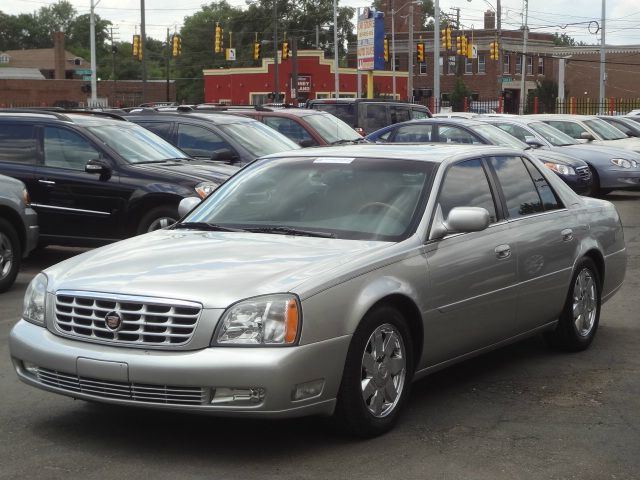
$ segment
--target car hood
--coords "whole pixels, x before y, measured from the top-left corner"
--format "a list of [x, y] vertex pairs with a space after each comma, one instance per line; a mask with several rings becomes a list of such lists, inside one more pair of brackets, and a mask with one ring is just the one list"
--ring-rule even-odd
[[203, 181], [213, 181], [219, 184], [223, 182], [240, 169], [239, 166], [222, 163], [207, 161], [190, 160], [186, 161], [181, 161], [161, 163], [154, 163], [133, 165], [137, 169], [164, 176], [171, 176], [191, 180], [195, 183]]
[[195, 301], [203, 304], [205, 308], [225, 308], [238, 300], [263, 294], [293, 291], [304, 282], [354, 260], [366, 252], [387, 247], [391, 243], [238, 232], [205, 232], [186, 230], [161, 230], [90, 251], [51, 267], [45, 271], [49, 279], [48, 291], [53, 292], [61, 289], [148, 296]]
[[640, 139], [636, 138], [622, 138], [624, 139], [610, 140], [596, 140], [592, 142], [598, 145], [616, 147], [624, 149], [631, 150], [636, 152], [640, 152]]
[[573, 152], [561, 151], [563, 150], [554, 148], [550, 150], [538, 150], [530, 152], [535, 157], [544, 162], [553, 162], [566, 165], [573, 167], [583, 167], [588, 165], [582, 160], [581, 160], [579, 155], [573, 155]]

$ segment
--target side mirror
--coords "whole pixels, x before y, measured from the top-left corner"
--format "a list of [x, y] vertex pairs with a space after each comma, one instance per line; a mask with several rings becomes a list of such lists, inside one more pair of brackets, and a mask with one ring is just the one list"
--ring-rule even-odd
[[186, 197], [181, 200], [179, 204], [178, 211], [179, 217], [182, 218], [187, 214], [194, 208], [201, 203], [201, 199], [198, 197]]
[[232, 161], [236, 159], [237, 155], [231, 149], [227, 148], [223, 148], [213, 152], [211, 156], [211, 160], [218, 161]]
[[595, 140], [594, 136], [591, 133], [587, 132], [583, 132], [580, 134], [580, 138], [584, 140], [591, 141]]
[[316, 143], [314, 140], [310, 139], [307, 139], [303, 140], [298, 143], [300, 147], [304, 148], [311, 147], [316, 145]]
[[455, 233], [466, 233], [485, 230], [490, 224], [490, 217], [489, 213], [485, 208], [473, 207], [455, 207], [449, 213], [446, 220], [442, 220], [442, 214], [439, 205], [430, 236], [431, 240], [445, 237], [447, 235]]
[[89, 160], [85, 166], [85, 171], [86, 173], [103, 175], [107, 175], [111, 173], [111, 167], [102, 160], [98, 159]]
[[536, 138], [532, 136], [526, 136], [525, 139], [525, 143], [533, 148], [540, 148], [544, 146], [544, 145], [541, 141]]

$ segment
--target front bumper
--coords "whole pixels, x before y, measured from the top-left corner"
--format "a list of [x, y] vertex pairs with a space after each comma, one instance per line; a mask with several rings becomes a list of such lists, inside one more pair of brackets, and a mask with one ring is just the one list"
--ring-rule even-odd
[[[25, 383], [49, 391], [77, 398], [117, 404], [200, 412], [229, 416], [292, 417], [316, 414], [332, 415], [351, 336], [346, 336], [302, 346], [277, 348], [212, 347], [193, 351], [157, 351], [98, 345], [59, 337], [42, 327], [20, 320], [12, 329], [9, 339], [11, 357], [18, 376]], [[240, 402], [211, 405], [215, 392], [224, 389], [262, 389], [264, 397], [254, 403]], [[292, 400], [295, 386], [321, 379], [325, 382], [320, 394], [303, 400]], [[193, 390], [201, 391], [201, 399], [194, 404]], [[150, 392], [145, 395], [135, 395], [139, 391]], [[180, 400], [182, 395], [189, 398], [189, 402]]]
[[26, 237], [25, 248], [23, 254], [25, 258], [29, 253], [37, 246], [39, 237], [39, 233], [38, 218], [37, 213], [31, 208], [26, 208], [23, 215], [23, 219], [25, 227], [26, 233]]
[[633, 169], [619, 169], [615, 169], [605, 170], [603, 173], [599, 172], [600, 178], [600, 186], [603, 188], [627, 189], [640, 187], [640, 169], [637, 168]]

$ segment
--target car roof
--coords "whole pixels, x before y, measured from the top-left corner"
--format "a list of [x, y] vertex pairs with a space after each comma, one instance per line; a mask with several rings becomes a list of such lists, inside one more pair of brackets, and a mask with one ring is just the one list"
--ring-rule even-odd
[[111, 112], [107, 112], [84, 110], [66, 110], [53, 108], [49, 109], [45, 108], [33, 108], [21, 109], [17, 108], [15, 109], [0, 109], [0, 119], [5, 118], [14, 118], [25, 119], [34, 118], [56, 122], [61, 122], [83, 126], [113, 124], [121, 124], [127, 120], [122, 116]]
[[183, 120], [185, 119], [212, 123], [218, 125], [258, 122], [254, 119], [240, 115], [235, 116], [213, 111], [211, 112], [200, 111], [196, 112], [166, 112], [146, 111], [127, 114], [125, 118], [139, 119], [176, 121], [177, 119]]
[[561, 114], [536, 114], [532, 115], [527, 115], [533, 119], [546, 120], [556, 120], [575, 121], [579, 121], [595, 119], [598, 118], [594, 115], [583, 115]]
[[441, 163], [447, 160], [470, 157], [475, 158], [488, 155], [513, 155], [522, 156], [523, 152], [512, 148], [484, 145], [467, 145], [434, 143], [423, 144], [363, 144], [342, 146], [318, 147], [282, 152], [270, 155], [262, 158], [298, 158], [302, 157], [355, 158], [402, 159]]

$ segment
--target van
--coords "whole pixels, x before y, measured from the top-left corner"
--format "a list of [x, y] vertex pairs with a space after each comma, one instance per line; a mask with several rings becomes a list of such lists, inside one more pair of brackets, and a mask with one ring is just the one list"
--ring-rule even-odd
[[364, 136], [389, 125], [415, 119], [431, 118], [431, 113], [426, 106], [405, 102], [376, 99], [363, 99], [341, 98], [339, 99], [315, 99], [307, 102], [307, 107], [333, 114], [351, 126]]

